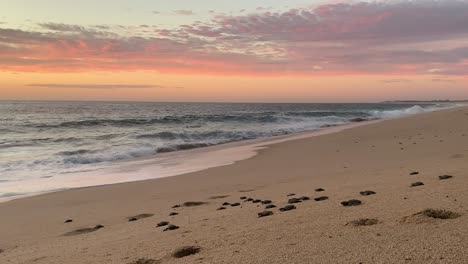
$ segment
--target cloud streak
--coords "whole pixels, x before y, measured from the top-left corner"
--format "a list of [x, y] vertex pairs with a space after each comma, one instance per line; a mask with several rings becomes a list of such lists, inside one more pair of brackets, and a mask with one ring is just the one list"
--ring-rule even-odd
[[161, 88], [165, 88], [164, 86], [156, 85], [140, 85], [118, 84], [57, 84], [49, 83], [51, 84], [43, 83], [37, 83], [33, 84], [30, 84], [26, 86], [35, 87], [56, 88], [60, 88], [83, 89], [95, 89], [104, 90], [125, 89], [138, 89]]
[[[468, 1], [430, 1], [364, 2], [329, 4], [311, 8], [300, 8], [279, 12], [272, 12], [264, 8], [253, 13], [237, 15], [216, 15], [211, 19], [171, 28], [163, 28], [145, 25], [137, 26], [85, 26], [54, 23], [41, 23], [38, 31], [0, 28], [0, 67], [5, 70], [66, 72], [83, 71], [155, 71], [169, 73], [256, 75], [299, 75], [376, 74], [468, 75]], [[179, 15], [194, 15], [191, 10], [175, 10]]]

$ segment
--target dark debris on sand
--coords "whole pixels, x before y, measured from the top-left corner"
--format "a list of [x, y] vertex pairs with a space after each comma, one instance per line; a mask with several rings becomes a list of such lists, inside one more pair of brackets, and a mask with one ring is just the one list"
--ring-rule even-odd
[[439, 180], [444, 180], [453, 178], [453, 176], [449, 175], [440, 175], [442, 176], [438, 176]]
[[88, 233], [94, 232], [104, 227], [104, 226], [99, 224], [92, 228], [83, 228], [79, 229], [69, 232], [65, 233], [64, 236], [70, 236], [83, 234]]
[[165, 221], [162, 221], [158, 223], [156, 227], [160, 227], [169, 225], [169, 222]]
[[160, 262], [160, 261], [152, 259], [141, 258], [137, 260], [129, 263], [127, 264], [159, 264]]
[[329, 197], [327, 196], [322, 196], [314, 198], [315, 201], [324, 201], [329, 199]]
[[283, 211], [288, 211], [296, 209], [296, 206], [292, 205], [286, 205], [286, 206], [279, 209], [280, 211], [285, 212]]
[[200, 252], [201, 248], [197, 246], [187, 246], [178, 249], [173, 252], [172, 256], [175, 258], [181, 258], [196, 254]]
[[413, 187], [422, 186], [425, 184], [422, 182], [415, 182], [413, 183], [412, 183], [410, 187]]
[[357, 206], [362, 204], [362, 201], [356, 199], [352, 199], [350, 200], [341, 202], [342, 205], [345, 206]]
[[168, 227], [163, 230], [164, 231], [170, 231], [174, 230], [179, 229], [179, 226], [171, 224], [167, 226]]
[[130, 222], [139, 220], [144, 218], [148, 218], [154, 216], [154, 214], [139, 214], [139, 215], [128, 217], [128, 221]]
[[360, 194], [364, 196], [367, 196], [376, 194], [376, 192], [368, 190], [364, 191], [361, 191]]
[[268, 216], [273, 215], [273, 212], [271, 211], [262, 211], [264, 212], [259, 212], [258, 215], [259, 218]]
[[375, 219], [361, 218], [363, 219], [354, 220], [349, 222], [347, 225], [358, 226], [368, 226], [377, 224], [380, 222], [376, 219]]

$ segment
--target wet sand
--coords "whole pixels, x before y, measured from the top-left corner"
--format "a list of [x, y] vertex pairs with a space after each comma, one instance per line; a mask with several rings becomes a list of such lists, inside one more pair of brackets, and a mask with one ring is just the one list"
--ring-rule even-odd
[[463, 107], [386, 121], [349, 129], [336, 133], [278, 143], [261, 150], [257, 156], [233, 164], [168, 178], [71, 190], [0, 203], [0, 263], [467, 263], [468, 257], [468, 108]]

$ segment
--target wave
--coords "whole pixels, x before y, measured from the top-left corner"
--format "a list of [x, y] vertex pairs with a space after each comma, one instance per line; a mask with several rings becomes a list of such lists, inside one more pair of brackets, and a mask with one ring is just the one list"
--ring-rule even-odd
[[384, 110], [382, 111], [378, 110], [374, 110], [370, 111], [370, 112], [373, 117], [381, 119], [386, 118], [393, 118], [417, 114], [428, 112], [443, 108], [447, 108], [447, 106], [445, 105], [432, 105], [423, 107], [419, 105], [415, 105], [408, 108], [403, 109], [389, 110]]
[[63, 158], [63, 162], [67, 164], [91, 164], [121, 160], [123, 160], [141, 157], [152, 155], [156, 154], [156, 150], [153, 148], [145, 148], [137, 150], [131, 150], [127, 152], [113, 153], [109, 153], [105, 152], [98, 155], [82, 156], [78, 156]]

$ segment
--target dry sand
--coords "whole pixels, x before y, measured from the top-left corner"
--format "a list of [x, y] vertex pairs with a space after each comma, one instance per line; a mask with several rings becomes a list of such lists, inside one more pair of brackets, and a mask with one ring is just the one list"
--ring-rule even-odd
[[[457, 108], [381, 122], [326, 135], [290, 141], [271, 145], [252, 158], [229, 165], [169, 178], [71, 190], [11, 201], [0, 205], [0, 263], [133, 263], [142, 257], [155, 260], [141, 263], [468, 263], [468, 108]], [[264, 210], [265, 205], [240, 201], [241, 196], [273, 201], [277, 208], [270, 209], [274, 215], [258, 218], [256, 214]], [[418, 213], [428, 208], [448, 210], [458, 214], [447, 214], [454, 219], [436, 219]], [[297, 209], [281, 213], [278, 208], [286, 205], [289, 197], [309, 196], [311, 200], [295, 204]], [[173, 251], [183, 246], [195, 246], [201, 249], [183, 251], [195, 254], [175, 259]], [[164, 227], [155, 228], [159, 221], [167, 221], [181, 228], [164, 232]], [[344, 207], [340, 202], [357, 198], [363, 202], [360, 206]], [[196, 206], [175, 208], [170, 207], [189, 201], [198, 201], [207, 203]], [[239, 202], [241, 206], [217, 210], [223, 202]], [[374, 195], [364, 196], [359, 193], [366, 190], [375, 191]], [[316, 202], [313, 197], [328, 196], [328, 200]], [[453, 175], [451, 179], [439, 180], [439, 175]], [[423, 186], [409, 187], [413, 182], [424, 182]], [[127, 221], [131, 216], [138, 216], [136, 221]], [[348, 223], [362, 218], [375, 219]], [[315, 192], [315, 188], [325, 188], [324, 192]], [[178, 212], [176, 216], [168, 216], [172, 212]], [[63, 223], [68, 219], [73, 219], [72, 223]], [[417, 176], [409, 174], [418, 170]], [[293, 192], [296, 196], [286, 197]]]

